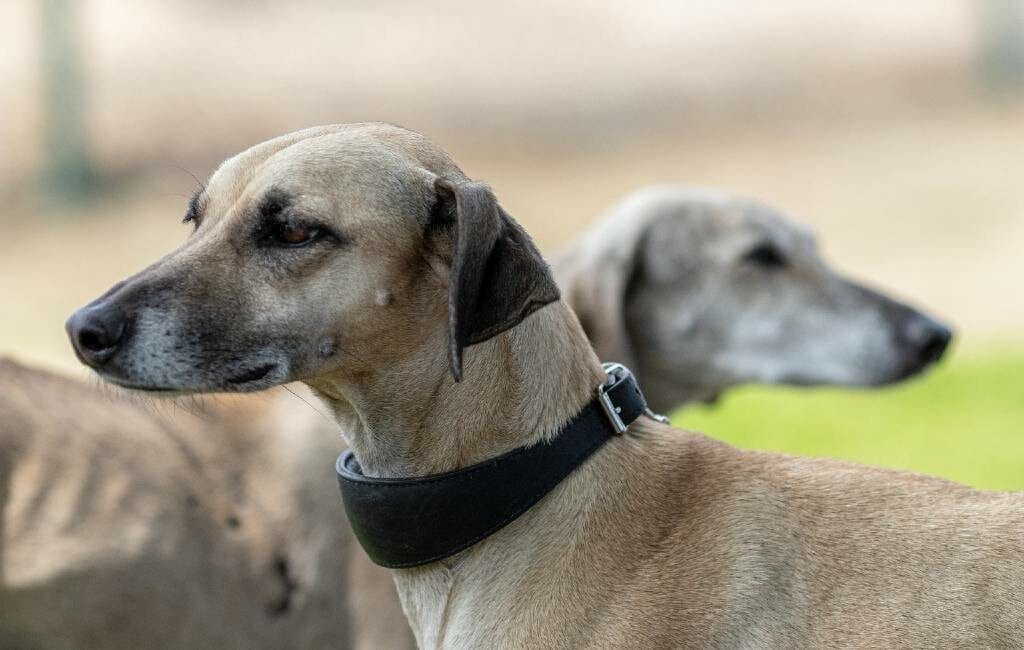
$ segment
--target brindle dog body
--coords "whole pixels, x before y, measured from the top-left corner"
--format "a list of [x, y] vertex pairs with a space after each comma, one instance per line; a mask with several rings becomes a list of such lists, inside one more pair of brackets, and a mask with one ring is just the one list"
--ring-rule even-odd
[[[545, 263], [516, 223], [500, 209], [489, 189], [468, 180], [449, 158], [420, 136], [388, 125], [327, 126], [266, 142], [226, 162], [211, 178], [189, 243], [73, 315], [68, 327], [80, 357], [111, 382], [150, 391], [257, 390], [292, 379], [311, 384], [335, 415], [366, 473], [378, 476], [423, 475], [465, 466], [550, 437], [590, 399], [604, 375], [575, 316], [561, 300]], [[936, 479], [837, 462], [744, 451], [643, 418], [601, 450], [523, 517], [451, 560], [394, 572], [404, 609], [424, 647], [616, 647], [1007, 646], [1019, 644], [1024, 616], [1024, 495], [982, 493]]]
[[[272, 407], [274, 402], [252, 396], [238, 403], [210, 404], [206, 413], [162, 412], [121, 394], [0, 359], [0, 625], [0, 648], [254, 648], [407, 648], [413, 645], [388, 572], [369, 563], [345, 522], [332, 481], [332, 457], [341, 445], [338, 437], [300, 420], [307, 411]], [[347, 600], [357, 581], [359, 603]], [[375, 615], [359, 625], [365, 611]]]

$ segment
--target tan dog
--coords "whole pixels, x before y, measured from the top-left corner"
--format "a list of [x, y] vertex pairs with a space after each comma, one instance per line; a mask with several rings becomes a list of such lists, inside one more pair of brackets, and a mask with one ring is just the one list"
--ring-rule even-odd
[[[487, 187], [468, 181], [454, 163], [421, 136], [393, 127], [369, 124], [316, 128], [269, 141], [232, 158], [215, 173], [193, 216], [198, 228], [189, 243], [73, 315], [68, 328], [81, 358], [112, 382], [149, 391], [257, 390], [289, 380], [304, 380], [318, 391], [335, 414], [367, 475], [416, 476], [461, 467], [549, 438], [590, 399], [604, 375], [575, 317], [561, 301], [547, 268], [522, 231], [497, 205]], [[610, 442], [524, 516], [451, 560], [394, 572], [405, 610], [421, 645], [429, 647], [728, 646], [1006, 646], [1019, 643], [1024, 620], [1024, 496], [981, 493], [940, 480], [841, 463], [743, 451], [642, 418], [625, 435]]]
[[[407, 647], [411, 643], [389, 572], [373, 566], [353, 541], [336, 495], [328, 461], [343, 449], [335, 427], [289, 393], [208, 403], [198, 417], [184, 412], [160, 413], [113, 393], [8, 363], [0, 365], [0, 433], [0, 445], [31, 445], [31, 450], [6, 459], [18, 468], [8, 508], [0, 508], [9, 531], [4, 562], [8, 576], [0, 591], [9, 616], [0, 631], [48, 645], [76, 639], [105, 647], [169, 645], [218, 648], [229, 635], [250, 647], [317, 646], [379, 648]], [[919, 313], [843, 281], [834, 283], [839, 293], [862, 299], [861, 310], [882, 317], [835, 319], [827, 329], [798, 332], [795, 327], [776, 328], [775, 338], [744, 361], [737, 346], [751, 310], [762, 321], [825, 321], [832, 312], [807, 289], [836, 277], [819, 259], [803, 230], [760, 204], [704, 190], [652, 188], [631, 195], [559, 259], [555, 273], [585, 325], [599, 320], [620, 326], [587, 330], [603, 358], [641, 357], [648, 345], [686, 353], [676, 359], [686, 379], [677, 383], [656, 373], [670, 364], [637, 367], [646, 381], [665, 387], [672, 406], [716, 394], [725, 387], [714, 368], [739, 360], [729, 371], [734, 382], [778, 379], [754, 372], [766, 363], [778, 366], [830, 346], [842, 376], [815, 375], [822, 381], [858, 381], [864, 365], [840, 349], [843, 343], [858, 339], [878, 347], [871, 370], [879, 376], [921, 358], [921, 349], [906, 332], [943, 336], [946, 331]], [[174, 495], [200, 473], [208, 481], [201, 492], [219, 505], [220, 516], [190, 516], [192, 502]], [[766, 282], [788, 299], [749, 303], [743, 300], [753, 282]], [[750, 255], [771, 240], [789, 259], [782, 268]], [[138, 530], [165, 544], [123, 544], [125, 530]], [[662, 255], [651, 239], [654, 234], [685, 254]], [[650, 268], [667, 263], [670, 283], [658, 282]], [[29, 464], [39, 468], [77, 467], [86, 477], [64, 471], [24, 471]], [[626, 332], [625, 319], [614, 315], [627, 312], [644, 327]], [[46, 508], [23, 508], [45, 490]], [[670, 292], [648, 301], [643, 297], [656, 290]], [[227, 608], [239, 613], [238, 620], [222, 616]], [[195, 590], [204, 581], [217, 590]], [[63, 525], [74, 510], [74, 526]], [[176, 466], [174, 458], [196, 459]], [[679, 320], [693, 324], [680, 332]], [[153, 453], [172, 440], [169, 450]]]

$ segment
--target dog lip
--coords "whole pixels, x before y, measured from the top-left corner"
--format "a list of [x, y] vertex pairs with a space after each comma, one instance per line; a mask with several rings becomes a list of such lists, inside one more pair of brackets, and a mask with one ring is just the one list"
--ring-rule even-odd
[[180, 389], [164, 386], [132, 384], [100, 373], [104, 380], [109, 382], [121, 388], [137, 391], [156, 393], [169, 393], [180, 392]]
[[252, 368], [238, 375], [216, 384], [200, 386], [170, 386], [166, 385], [133, 383], [106, 372], [97, 372], [103, 379], [121, 388], [135, 391], [176, 395], [185, 395], [200, 392], [222, 390], [250, 390], [259, 389], [258, 381], [264, 380], [278, 367], [278, 363], [271, 363]]
[[277, 364], [272, 363], [256, 367], [249, 370], [227, 380], [228, 384], [244, 384], [257, 381], [265, 377], [276, 368]]

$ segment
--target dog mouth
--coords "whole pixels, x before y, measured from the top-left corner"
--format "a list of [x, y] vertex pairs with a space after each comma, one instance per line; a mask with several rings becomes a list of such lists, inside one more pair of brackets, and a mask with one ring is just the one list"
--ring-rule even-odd
[[203, 387], [195, 386], [164, 385], [155, 383], [151, 384], [128, 380], [105, 373], [100, 373], [104, 379], [114, 385], [127, 390], [159, 394], [167, 396], [177, 396], [213, 390], [228, 390], [235, 391], [258, 390], [262, 387], [261, 382], [279, 367], [275, 362], [254, 367], [213, 385], [204, 383]]
[[233, 386], [238, 386], [260, 381], [272, 372], [278, 365], [272, 363], [258, 366], [248, 370], [227, 380], [227, 383]]
[[150, 393], [161, 393], [169, 396], [173, 396], [184, 393], [180, 389], [164, 386], [139, 384], [126, 381], [113, 377], [102, 375], [103, 379], [113, 385], [126, 390]]

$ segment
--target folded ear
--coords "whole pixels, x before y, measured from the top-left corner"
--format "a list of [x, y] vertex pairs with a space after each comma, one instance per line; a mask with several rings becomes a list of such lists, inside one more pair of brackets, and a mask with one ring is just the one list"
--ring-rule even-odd
[[647, 220], [613, 214], [591, 229], [584, 238], [565, 251], [558, 265], [559, 275], [569, 305], [577, 315], [584, 330], [595, 350], [602, 360], [620, 362], [635, 369], [635, 355], [632, 341], [626, 325], [626, 300], [635, 283]]
[[527, 234], [498, 204], [490, 188], [483, 183], [439, 178], [433, 183], [440, 202], [436, 214], [452, 219], [452, 255], [448, 297], [449, 358], [451, 371], [457, 382], [462, 378], [462, 357], [464, 348], [491, 338], [516, 325], [537, 309], [559, 299], [559, 291], [547, 264]]

